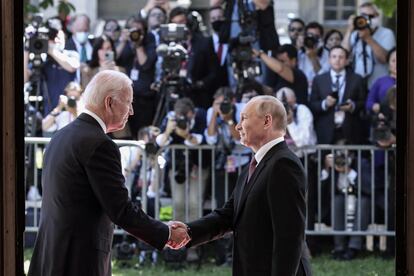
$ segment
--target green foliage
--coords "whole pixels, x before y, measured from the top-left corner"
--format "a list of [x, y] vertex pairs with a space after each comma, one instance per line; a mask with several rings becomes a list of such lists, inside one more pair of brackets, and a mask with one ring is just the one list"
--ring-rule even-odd
[[[30, 3], [30, 0], [25, 0], [24, 3], [24, 10], [25, 18], [26, 18], [32, 14], [38, 13], [50, 7], [54, 7], [54, 1], [52, 0], [45, 0], [41, 1], [38, 5], [34, 5]], [[57, 10], [58, 14], [62, 14], [66, 15], [70, 14], [71, 10], [74, 13], [76, 9], [74, 5], [66, 0], [60, 0], [57, 6]]]
[[385, 17], [391, 18], [393, 15], [397, 7], [397, 0], [373, 0], [373, 1], [383, 13]]

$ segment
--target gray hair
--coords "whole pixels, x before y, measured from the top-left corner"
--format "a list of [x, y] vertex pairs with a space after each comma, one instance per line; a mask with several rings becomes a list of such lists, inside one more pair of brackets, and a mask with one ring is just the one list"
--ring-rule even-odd
[[287, 116], [286, 111], [281, 101], [276, 98], [277, 97], [266, 95], [257, 96], [252, 98], [252, 100], [257, 101], [256, 109], [256, 113], [261, 116], [264, 116], [269, 114], [272, 116], [273, 126], [274, 130], [286, 131], [287, 121]]
[[107, 96], [111, 96], [118, 99], [123, 91], [132, 91], [132, 82], [127, 75], [121, 72], [116, 71], [112, 70], [103, 70], [95, 75], [86, 87], [83, 96], [84, 101], [86, 107], [90, 106], [91, 107], [99, 109], [104, 107], [104, 101]]

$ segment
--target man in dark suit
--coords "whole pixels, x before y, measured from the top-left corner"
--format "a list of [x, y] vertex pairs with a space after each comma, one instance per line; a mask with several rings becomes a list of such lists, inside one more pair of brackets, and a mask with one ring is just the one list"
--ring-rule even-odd
[[[305, 173], [300, 161], [293, 152], [289, 150], [283, 138], [286, 132], [287, 116], [282, 103], [273, 96], [258, 96], [249, 101], [241, 113], [241, 120], [236, 127], [240, 134], [242, 144], [251, 148], [255, 154], [249, 167], [242, 171], [232, 195], [222, 208], [217, 209], [208, 215], [198, 220], [188, 223], [188, 230], [192, 239], [189, 245], [193, 246], [222, 237], [225, 233], [233, 231], [234, 237], [233, 260], [233, 276], [269, 276], [311, 275], [310, 266], [305, 255], [306, 247], [304, 238], [305, 234], [306, 200], [306, 182]], [[174, 227], [183, 226], [179, 223], [175, 222]]]
[[329, 61], [331, 68], [330, 72], [319, 75], [314, 79], [312, 86], [310, 105], [312, 111], [314, 115], [315, 129], [317, 135], [318, 143], [323, 144], [334, 144], [341, 141], [344, 141], [349, 144], [359, 144], [364, 140], [361, 136], [361, 126], [360, 112], [363, 110], [366, 96], [362, 77], [350, 70], [346, 70], [348, 51], [341, 46], [335, 46], [331, 48], [329, 55]]
[[75, 121], [56, 133], [46, 149], [42, 176], [43, 192], [42, 211], [39, 230], [29, 270], [29, 275], [53, 276], [62, 275], [111, 275], [111, 250], [113, 234], [113, 222], [123, 228], [134, 236], [161, 250], [166, 245], [175, 246], [186, 243], [188, 236], [185, 230], [178, 228], [173, 229], [161, 222], [154, 220], [148, 216], [138, 207], [131, 202], [124, 184], [118, 147], [106, 134], [123, 128], [129, 116], [133, 114], [132, 105], [132, 91], [131, 80], [123, 73], [105, 70], [99, 73], [93, 78], [86, 88], [84, 96], [86, 110]]

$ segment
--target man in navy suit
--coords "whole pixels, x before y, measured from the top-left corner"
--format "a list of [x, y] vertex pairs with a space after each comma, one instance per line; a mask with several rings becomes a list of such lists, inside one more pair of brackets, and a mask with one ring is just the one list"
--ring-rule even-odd
[[48, 145], [45, 153], [42, 179], [43, 189], [42, 211], [39, 230], [29, 269], [29, 275], [53, 276], [66, 275], [86, 275], [107, 276], [111, 275], [111, 251], [114, 223], [123, 228], [131, 234], [160, 250], [166, 245], [177, 246], [185, 244], [188, 240], [187, 230], [180, 228], [172, 228], [148, 216], [128, 198], [128, 191], [124, 185], [125, 180], [122, 173], [119, 149], [106, 133], [123, 129], [129, 116], [133, 114], [131, 81], [124, 73], [106, 70], [96, 74], [84, 91], [85, 111], [73, 122], [56, 133]]
[[349, 144], [360, 144], [364, 137], [361, 137], [361, 121], [360, 112], [363, 110], [366, 96], [362, 77], [350, 70], [346, 70], [348, 51], [341, 46], [335, 46], [331, 48], [329, 55], [329, 61], [331, 68], [329, 72], [316, 76], [313, 82], [310, 103], [311, 109], [314, 115], [315, 129], [317, 136], [318, 143], [323, 144], [334, 144], [340, 141], [344, 141]]
[[[241, 113], [241, 119], [236, 128], [240, 134], [242, 144], [252, 149], [255, 153], [249, 167], [242, 171], [232, 195], [222, 208], [217, 209], [208, 215], [198, 220], [188, 223], [189, 231], [191, 238], [190, 247], [222, 237], [227, 232], [233, 231], [234, 237], [233, 260], [233, 276], [276, 276], [311, 275], [310, 266], [306, 255], [305, 234], [306, 200], [306, 179], [304, 169], [300, 161], [296, 156], [287, 146], [283, 138], [286, 132], [287, 118], [283, 104], [273, 96], [257, 96], [248, 102]], [[175, 221], [175, 226], [183, 225]]]

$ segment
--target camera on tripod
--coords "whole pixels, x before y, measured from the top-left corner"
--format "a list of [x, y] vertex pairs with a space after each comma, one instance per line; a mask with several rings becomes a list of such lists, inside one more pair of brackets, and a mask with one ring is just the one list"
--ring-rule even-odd
[[249, 11], [243, 4], [239, 4], [240, 13], [240, 19], [239, 23], [241, 27], [241, 32], [236, 38], [231, 41], [229, 46], [230, 50], [231, 63], [233, 68], [233, 74], [237, 80], [243, 80], [257, 77], [257, 76], [261, 75], [261, 66], [259, 61], [253, 57], [252, 45], [256, 40], [257, 20], [256, 16], [257, 16], [256, 12]]
[[29, 58], [35, 68], [36, 68], [42, 65], [46, 59], [47, 54], [49, 47], [49, 40], [54, 40], [62, 26], [58, 19], [49, 19], [45, 25], [43, 25], [43, 17], [40, 13], [33, 16], [32, 21], [25, 29], [25, 35], [26, 43], [25, 47], [29, 54]]

